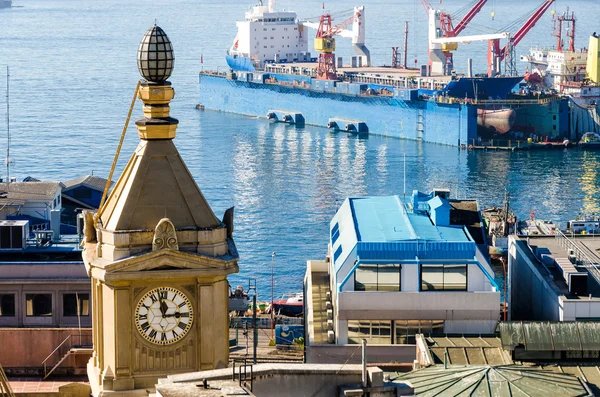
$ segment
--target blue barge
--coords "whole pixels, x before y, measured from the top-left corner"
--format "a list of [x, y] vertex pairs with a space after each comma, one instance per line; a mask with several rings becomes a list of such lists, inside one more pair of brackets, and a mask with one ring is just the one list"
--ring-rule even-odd
[[[299, 125], [306, 124], [351, 132], [360, 132], [455, 146], [466, 145], [477, 138], [477, 104], [470, 100], [478, 93], [464, 89], [472, 84], [451, 82], [438, 90], [432, 87], [414, 89], [381, 84], [321, 80], [306, 76], [279, 73], [247, 72], [238, 71], [225, 74], [200, 72], [200, 104], [207, 109], [268, 118]], [[461, 80], [479, 81], [483, 85], [507, 93], [521, 78], [477, 79], [461, 78]], [[462, 95], [462, 100], [453, 95]]]

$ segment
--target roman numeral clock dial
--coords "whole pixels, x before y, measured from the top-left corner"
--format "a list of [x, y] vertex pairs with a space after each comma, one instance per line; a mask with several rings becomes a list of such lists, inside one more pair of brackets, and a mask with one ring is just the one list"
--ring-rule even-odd
[[135, 316], [135, 324], [138, 331], [143, 338], [152, 343], [160, 345], [167, 345], [175, 343], [179, 341], [187, 335], [191, 329], [193, 322], [193, 309], [191, 303], [186, 294], [177, 289], [169, 287], [158, 287], [147, 292], [139, 301], [136, 307]]

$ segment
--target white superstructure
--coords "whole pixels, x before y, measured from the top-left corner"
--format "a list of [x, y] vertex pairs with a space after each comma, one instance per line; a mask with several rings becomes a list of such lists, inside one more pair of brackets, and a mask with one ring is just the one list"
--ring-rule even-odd
[[274, 11], [274, 1], [270, 0], [266, 6], [262, 1], [248, 10], [245, 15], [245, 20], [237, 22], [238, 31], [228, 55], [250, 58], [253, 64], [262, 68], [266, 62], [286, 62], [311, 60], [308, 50], [308, 42], [304, 25], [297, 18], [297, 13], [290, 11]]
[[596, 104], [600, 98], [600, 86], [585, 84], [588, 53], [587, 49], [584, 48], [578, 51], [558, 51], [554, 49], [532, 49], [528, 55], [521, 55], [521, 61], [530, 63], [530, 75], [537, 74], [541, 80], [539, 84], [543, 87], [553, 89], [560, 93], [571, 96], [579, 105], [585, 105]]

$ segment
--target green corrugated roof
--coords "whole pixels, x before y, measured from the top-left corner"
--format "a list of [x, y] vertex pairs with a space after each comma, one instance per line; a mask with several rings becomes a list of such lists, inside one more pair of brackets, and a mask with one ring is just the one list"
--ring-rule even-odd
[[527, 351], [596, 351], [600, 350], [600, 322], [502, 322], [498, 324], [503, 350], [513, 350], [518, 346], [522, 346]]
[[409, 383], [414, 389], [414, 396], [424, 397], [445, 396], [451, 397], [458, 396], [484, 396], [495, 397], [514, 396], [547, 397], [551, 396], [572, 397], [594, 396], [591, 390], [576, 375], [557, 373], [536, 368], [517, 365], [502, 365], [500, 366], [483, 366], [453, 367], [446, 369], [442, 366], [434, 366], [414, 371], [400, 375], [393, 379], [393, 383]]

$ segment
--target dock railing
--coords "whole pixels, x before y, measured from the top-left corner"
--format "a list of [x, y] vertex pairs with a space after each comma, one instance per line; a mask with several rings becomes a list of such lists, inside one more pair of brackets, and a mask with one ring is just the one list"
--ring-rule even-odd
[[588, 271], [596, 281], [600, 283], [600, 259], [588, 247], [583, 244], [579, 244], [567, 236], [561, 231], [557, 230], [555, 234], [555, 239], [558, 244], [568, 252], [572, 252], [575, 257], [577, 266], [587, 269]]

